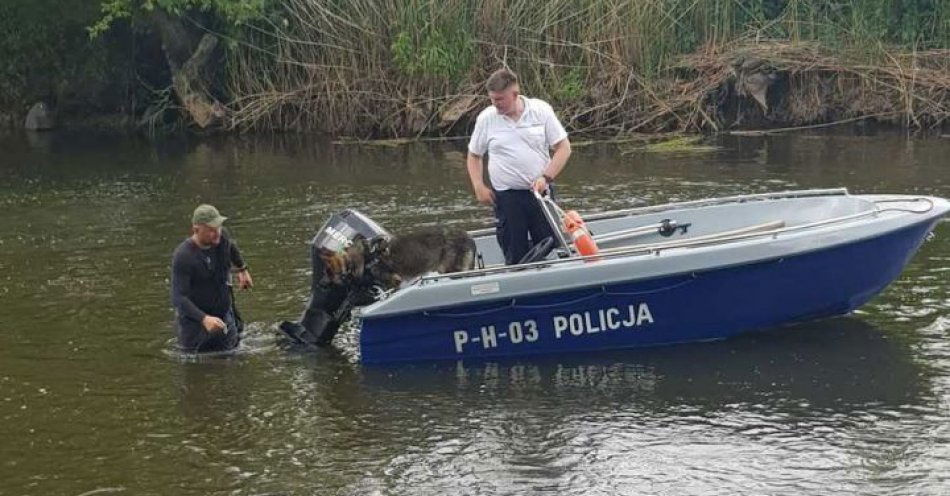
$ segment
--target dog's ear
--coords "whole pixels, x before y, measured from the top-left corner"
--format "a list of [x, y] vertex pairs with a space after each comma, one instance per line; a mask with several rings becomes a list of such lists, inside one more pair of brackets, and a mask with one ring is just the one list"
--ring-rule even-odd
[[353, 243], [345, 250], [347, 266], [349, 275], [357, 279], [362, 278], [366, 264], [370, 256], [370, 250], [368, 241], [364, 237], [360, 236], [353, 240]]

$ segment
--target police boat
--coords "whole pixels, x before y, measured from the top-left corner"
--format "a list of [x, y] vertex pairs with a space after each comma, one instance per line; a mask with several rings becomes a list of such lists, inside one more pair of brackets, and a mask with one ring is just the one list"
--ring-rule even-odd
[[[359, 332], [360, 356], [364, 363], [441, 359], [475, 359], [630, 348], [725, 339], [738, 334], [852, 312], [892, 282], [950, 208], [948, 200], [929, 196], [893, 195], [853, 195], [841, 188], [754, 194], [642, 207], [578, 216], [562, 212], [551, 199], [540, 199], [557, 238], [540, 243], [517, 265], [506, 265], [492, 228], [472, 232], [480, 261], [475, 269], [448, 274], [430, 274], [390, 293], [358, 291], [362, 296], [333, 295], [315, 283], [309, 311], [327, 301], [332, 303], [320, 323], [334, 332], [352, 311]], [[313, 242], [344, 246], [353, 236], [389, 236], [386, 231], [358, 212], [348, 210], [346, 219], [335, 215]]]

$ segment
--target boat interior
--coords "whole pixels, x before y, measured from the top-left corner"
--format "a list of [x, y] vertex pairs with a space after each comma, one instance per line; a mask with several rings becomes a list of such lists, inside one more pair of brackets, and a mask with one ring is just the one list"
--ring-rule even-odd
[[[742, 196], [644, 207], [584, 215], [584, 221], [598, 248], [598, 255], [619, 254], [647, 249], [663, 249], [677, 247], [699, 246], [730, 241], [795, 229], [821, 226], [862, 217], [875, 211], [877, 207], [875, 202], [848, 194], [844, 188]], [[547, 260], [581, 258], [571, 240], [571, 234], [565, 231], [562, 221], [564, 214], [556, 203], [546, 198], [540, 198], [547, 217], [556, 234], [547, 253], [535, 253], [533, 258], [523, 259], [522, 263], [535, 263]], [[480, 270], [504, 266], [504, 258], [494, 234], [494, 227], [470, 232], [475, 238]]]

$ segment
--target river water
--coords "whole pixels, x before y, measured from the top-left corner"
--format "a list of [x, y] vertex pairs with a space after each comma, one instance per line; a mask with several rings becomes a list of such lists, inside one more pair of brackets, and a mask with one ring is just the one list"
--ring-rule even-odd
[[[104, 135], [49, 134], [0, 138], [0, 495], [161, 494], [600, 495], [629, 494], [792, 494], [941, 495], [950, 493], [950, 225], [943, 222], [894, 284], [854, 315], [724, 342], [578, 356], [560, 356], [486, 363], [422, 363], [383, 367], [360, 366], [355, 331], [343, 331], [332, 349], [311, 353], [285, 349], [277, 339], [275, 324], [296, 317], [305, 304], [309, 283], [307, 241], [330, 213], [357, 206], [392, 231], [423, 224], [448, 223], [468, 228], [481, 227], [491, 214], [473, 201], [463, 163], [464, 142], [391, 146], [336, 144], [300, 137], [148, 141]], [[854, 192], [898, 192], [950, 196], [950, 139], [850, 133], [709, 139], [717, 151], [653, 154], [614, 144], [578, 146], [560, 182], [562, 203], [583, 212], [624, 207], [634, 200], [653, 203], [776, 190], [846, 186]], [[237, 297], [250, 328], [237, 356], [189, 358], [175, 354], [168, 293], [170, 252], [188, 233], [191, 210], [201, 201], [219, 206], [251, 266], [256, 288]]]

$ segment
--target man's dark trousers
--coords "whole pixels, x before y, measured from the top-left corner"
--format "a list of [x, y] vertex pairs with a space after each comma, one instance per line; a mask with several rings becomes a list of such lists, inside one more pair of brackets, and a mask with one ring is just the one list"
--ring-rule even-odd
[[555, 235], [545, 217], [540, 204], [532, 190], [504, 190], [495, 192], [495, 215], [497, 220], [496, 237], [505, 257], [505, 262], [509, 265], [518, 263], [530, 249], [533, 245], [542, 241], [546, 238]]

